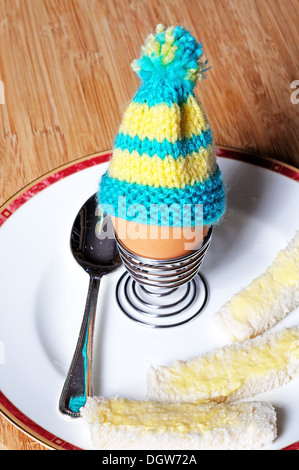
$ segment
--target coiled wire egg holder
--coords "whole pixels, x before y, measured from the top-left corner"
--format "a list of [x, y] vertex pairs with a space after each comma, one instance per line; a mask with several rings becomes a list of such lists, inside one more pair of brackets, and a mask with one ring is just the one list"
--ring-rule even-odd
[[199, 271], [205, 255], [210, 245], [213, 228], [211, 227], [201, 244], [198, 248], [181, 257], [167, 260], [158, 260], [142, 257], [128, 250], [116, 236], [116, 240], [120, 256], [127, 271], [120, 278], [116, 287], [116, 297], [121, 310], [131, 319], [146, 326], [157, 328], [167, 328], [181, 325], [195, 318], [205, 307], [208, 297], [208, 288], [205, 280]]

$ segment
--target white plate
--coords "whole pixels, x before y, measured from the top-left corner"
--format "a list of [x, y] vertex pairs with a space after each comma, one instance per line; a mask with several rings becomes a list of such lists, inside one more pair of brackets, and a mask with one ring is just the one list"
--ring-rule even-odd
[[[92, 449], [89, 433], [80, 420], [62, 416], [58, 410], [58, 400], [73, 353], [84, 309], [88, 285], [88, 276], [73, 259], [69, 247], [70, 230], [78, 210], [89, 196], [96, 192], [101, 174], [107, 169], [109, 153], [87, 157], [55, 171], [24, 189], [0, 209], [0, 271], [1, 275], [0, 290], [0, 411], [24, 431], [46, 446], [58, 449]], [[97, 394], [141, 399], [146, 397], [146, 371], [151, 364], [166, 364], [178, 359], [186, 359], [225, 344], [227, 340], [212, 325], [212, 316], [222, 304], [264, 270], [298, 230], [299, 172], [293, 168], [269, 159], [255, 159], [244, 154], [218, 149], [218, 157], [228, 189], [228, 209], [224, 220], [214, 231], [212, 243], [201, 268], [210, 288], [210, 300], [203, 312], [191, 322], [178, 327], [160, 330], [143, 327], [127, 318], [118, 307], [115, 296], [115, 286], [124, 268], [103, 279], [101, 286], [95, 330], [95, 390]], [[298, 380], [283, 387], [255, 397], [272, 403], [278, 408], [278, 438], [268, 449], [281, 449], [294, 444], [292, 448], [299, 448], [299, 409]], [[274, 328], [299, 324], [298, 308]]]

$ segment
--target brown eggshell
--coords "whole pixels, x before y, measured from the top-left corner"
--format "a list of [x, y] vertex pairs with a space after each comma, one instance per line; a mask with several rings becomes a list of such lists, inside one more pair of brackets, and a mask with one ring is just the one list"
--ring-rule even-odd
[[113, 224], [118, 238], [128, 250], [142, 257], [160, 260], [177, 258], [186, 254], [197, 248], [201, 243], [208, 231], [209, 227], [168, 227], [142, 224], [113, 217]]

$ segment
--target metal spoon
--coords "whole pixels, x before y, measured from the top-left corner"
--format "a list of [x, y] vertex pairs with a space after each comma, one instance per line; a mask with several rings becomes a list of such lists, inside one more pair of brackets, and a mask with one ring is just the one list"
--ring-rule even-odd
[[83, 319], [74, 355], [65, 381], [59, 403], [59, 410], [64, 414], [74, 417], [80, 417], [80, 409], [85, 403], [88, 396], [93, 396], [92, 372], [93, 334], [97, 302], [100, 283], [102, 276], [116, 270], [121, 264], [114, 236], [114, 232], [110, 217], [101, 213], [97, 203], [96, 194], [93, 194], [81, 208], [74, 222], [71, 234], [70, 244], [73, 255], [78, 263], [90, 275], [90, 281], [85, 310]]

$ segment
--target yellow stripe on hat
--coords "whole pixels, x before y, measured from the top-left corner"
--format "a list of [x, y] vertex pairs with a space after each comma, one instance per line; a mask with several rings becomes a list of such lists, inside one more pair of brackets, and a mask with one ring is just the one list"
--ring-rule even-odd
[[163, 142], [166, 138], [172, 144], [181, 139], [186, 138], [191, 138], [195, 135], [200, 135], [202, 131], [209, 130], [209, 125], [204, 113], [202, 106], [194, 95], [189, 95], [187, 101], [180, 106], [176, 103], [172, 103], [170, 107], [164, 103], [155, 105], [150, 107], [145, 103], [131, 102], [128, 106], [124, 114], [119, 133], [128, 134], [132, 138], [137, 136], [141, 139], [147, 138], [151, 140], [155, 139], [159, 142]]
[[191, 138], [195, 135], [199, 135], [203, 131], [207, 131], [209, 128], [209, 124], [207, 119], [203, 108], [201, 104], [195, 96], [190, 93], [186, 102], [182, 104], [181, 109], [181, 119], [180, 117], [181, 124], [181, 128], [182, 138]]
[[156, 155], [151, 157], [144, 153], [141, 157], [137, 151], [130, 152], [127, 150], [115, 149], [113, 153], [113, 157], [110, 162], [108, 173], [110, 177], [130, 183], [136, 183], [142, 185], [149, 185], [154, 187], [183, 188], [187, 185], [193, 185], [198, 182], [200, 183], [208, 179], [216, 170], [216, 160], [213, 146], [209, 145], [206, 149], [202, 148], [197, 152], [193, 152], [185, 157], [181, 156], [175, 159], [169, 155], [162, 159]]

